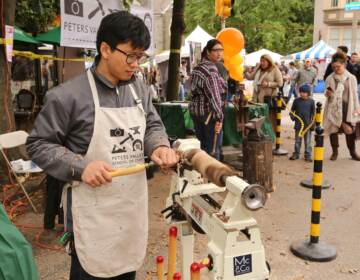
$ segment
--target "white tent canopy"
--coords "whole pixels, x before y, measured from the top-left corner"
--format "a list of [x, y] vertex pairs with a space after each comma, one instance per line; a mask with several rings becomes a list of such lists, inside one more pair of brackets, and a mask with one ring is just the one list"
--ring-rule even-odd
[[280, 62], [282, 55], [279, 54], [266, 49], [261, 49], [257, 51], [249, 54], [245, 56], [244, 66], [254, 66], [258, 63], [260, 62], [260, 57], [265, 54], [267, 54], [272, 58], [274, 62]]
[[322, 40], [318, 42], [310, 48], [300, 52], [289, 55], [292, 59], [300, 60], [309, 59], [324, 59], [329, 57], [337, 51], [327, 44]]
[[[163, 62], [169, 60], [170, 55], [170, 51], [168, 50], [166, 50], [156, 55], [155, 56], [155, 62], [158, 64]], [[189, 49], [190, 48], [186, 48], [186, 46], [182, 46], [181, 48], [180, 55], [182, 57], [189, 57], [190, 54]]]
[[[185, 39], [185, 44], [181, 49], [181, 54], [180, 52], [181, 57], [188, 57], [190, 54], [190, 49], [189, 42], [192, 42], [201, 43], [201, 49], [204, 48], [207, 42], [208, 41], [214, 38], [198, 25]], [[157, 64], [161, 63], [169, 59], [170, 51], [166, 50], [155, 56], [155, 60]]]
[[209, 34], [202, 28], [198, 25], [186, 38], [185, 41], [185, 46], [189, 44], [189, 42], [194, 42], [201, 43], [201, 48], [204, 48], [208, 41], [212, 39], [214, 39], [214, 37]]

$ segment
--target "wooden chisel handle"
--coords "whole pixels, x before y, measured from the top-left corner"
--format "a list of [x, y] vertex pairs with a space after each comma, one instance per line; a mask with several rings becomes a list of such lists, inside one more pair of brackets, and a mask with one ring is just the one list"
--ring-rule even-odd
[[138, 173], [143, 171], [147, 168], [154, 165], [154, 163], [146, 163], [144, 164], [139, 164], [134, 166], [122, 168], [119, 168], [109, 173], [113, 177], [123, 176]]

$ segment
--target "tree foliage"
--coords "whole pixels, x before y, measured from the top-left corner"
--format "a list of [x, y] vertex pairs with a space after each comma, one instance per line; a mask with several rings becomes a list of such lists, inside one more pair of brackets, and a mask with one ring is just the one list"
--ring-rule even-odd
[[[313, 0], [304, 0], [300, 1], [296, 0], [236, 0], [234, 6], [235, 15], [227, 19], [226, 24], [227, 27], [235, 27], [242, 31], [246, 40], [246, 50], [249, 52], [263, 48], [266, 48], [284, 54], [292, 53], [311, 46], [312, 45], [314, 5]], [[191, 32], [199, 23], [206, 31], [215, 37], [220, 28], [220, 18], [215, 16], [215, 9], [214, 0], [198, 0], [194, 1], [187, 1], [185, 15], [185, 20], [187, 27], [186, 33]]]
[[30, 33], [39, 33], [48, 31], [48, 28], [54, 20], [57, 14], [59, 14], [60, 8], [60, 0], [17, 0], [16, 5], [15, 24], [24, 30]]
[[[25, 31], [32, 33], [37, 33], [46, 32], [53, 22], [56, 16], [60, 14], [60, 0], [17, 0], [16, 5], [16, 10], [15, 21], [16, 25]], [[119, 0], [125, 9], [129, 9], [133, 1], [134, 0]]]

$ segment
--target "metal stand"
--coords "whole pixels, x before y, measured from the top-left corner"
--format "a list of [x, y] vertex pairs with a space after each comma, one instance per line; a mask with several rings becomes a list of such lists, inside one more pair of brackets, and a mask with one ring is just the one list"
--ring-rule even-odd
[[291, 252], [296, 256], [302, 259], [307, 260], [321, 262], [327, 262], [332, 260], [336, 258], [337, 254], [335, 247], [326, 243], [322, 241], [320, 241], [317, 243], [312, 243], [308, 241], [298, 241], [291, 245]]
[[[312, 188], [313, 186], [313, 184], [311, 179], [305, 179], [300, 182], [300, 185], [307, 188]], [[323, 188], [321, 189], [327, 189], [331, 187], [332, 186], [330, 182], [328, 180], [324, 180], [321, 187]]]

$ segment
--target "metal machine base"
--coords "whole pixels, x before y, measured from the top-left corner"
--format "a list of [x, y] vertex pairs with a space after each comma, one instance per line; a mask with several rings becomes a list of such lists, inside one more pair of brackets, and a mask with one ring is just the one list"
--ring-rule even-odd
[[296, 256], [302, 259], [307, 260], [319, 262], [327, 262], [335, 259], [337, 256], [336, 248], [335, 247], [324, 242], [320, 241], [317, 243], [312, 243], [308, 240], [304, 241], [299, 241], [292, 244], [290, 248], [291, 252]]
[[[302, 181], [301, 180], [300, 185], [307, 188], [311, 188], [313, 187], [313, 183], [311, 179], [307, 179]], [[322, 184], [322, 189], [327, 189], [331, 187], [332, 186], [330, 182], [328, 180], [324, 180]]]
[[280, 148], [276, 149], [273, 150], [273, 155], [284, 156], [288, 154], [288, 151]]

